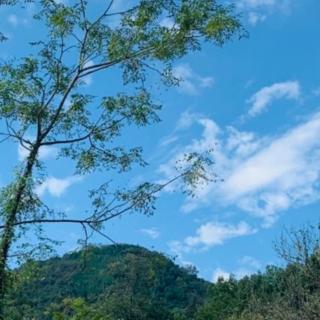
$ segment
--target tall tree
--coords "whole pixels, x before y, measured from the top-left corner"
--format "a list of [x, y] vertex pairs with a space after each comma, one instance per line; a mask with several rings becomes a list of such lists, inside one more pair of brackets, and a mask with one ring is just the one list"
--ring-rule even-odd
[[[77, 175], [85, 175], [99, 170], [124, 172], [134, 163], [145, 165], [141, 155], [142, 150], [139, 146], [128, 150], [115, 139], [123, 135], [127, 126], [145, 126], [159, 121], [158, 112], [161, 106], [155, 103], [146, 83], [149, 74], [154, 71], [165, 85], [174, 85], [177, 81], [171, 71], [171, 64], [191, 51], [199, 50], [205, 41], [219, 46], [236, 35], [243, 35], [241, 25], [232, 8], [221, 5], [213, 0], [147, 0], [127, 1], [131, 5], [117, 12], [114, 0], [105, 1], [105, 8], [94, 17], [96, 10], [89, 1], [81, 0], [69, 1], [70, 5], [55, 0], [36, 0], [39, 11], [34, 17], [46, 26], [47, 33], [44, 38], [30, 44], [34, 53], [18, 60], [4, 62], [0, 66], [0, 113], [2, 141], [15, 141], [26, 151], [27, 157], [19, 164], [15, 179], [1, 191], [0, 206], [0, 319], [2, 319], [7, 282], [6, 273], [10, 248], [14, 242], [22, 238], [27, 231], [38, 230], [45, 223], [72, 223], [81, 225], [87, 240], [89, 230], [103, 234], [103, 223], [128, 211], [136, 211], [151, 215], [158, 194], [166, 185], [180, 179], [184, 182], [185, 191], [190, 192], [192, 187], [207, 180], [206, 165], [210, 165], [210, 159], [207, 155], [189, 154], [181, 161], [176, 175], [168, 182], [161, 184], [145, 182], [132, 189], [123, 189], [106, 182], [90, 192], [89, 196], [92, 201], [92, 212], [84, 219], [70, 219], [64, 215], [58, 218], [56, 213], [45, 205], [35, 192], [35, 187], [42, 183], [45, 172], [39, 153], [42, 148], [56, 146], [60, 149], [60, 157], [70, 158], [74, 162]], [[110, 81], [108, 72], [109, 68], [119, 68], [122, 74], [124, 90], [132, 94], [120, 92], [111, 96], [101, 95], [96, 97], [83, 93], [84, 77], [101, 72]], [[170, 26], [165, 26], [160, 22], [165, 16], [171, 20]], [[4, 5], [12, 1], [1, 1]]]

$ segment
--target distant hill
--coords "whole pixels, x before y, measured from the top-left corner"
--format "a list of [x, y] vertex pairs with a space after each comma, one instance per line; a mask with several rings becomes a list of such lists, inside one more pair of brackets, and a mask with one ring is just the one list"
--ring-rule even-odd
[[9, 296], [6, 320], [320, 320], [320, 237], [313, 237], [304, 231], [299, 231], [292, 236], [293, 244], [284, 247], [283, 255], [289, 264], [284, 268], [272, 266], [267, 267], [264, 273], [258, 273], [238, 280], [231, 276], [230, 279], [219, 279], [217, 283], [213, 284], [198, 278], [193, 268], [182, 268], [164, 255], [138, 246], [126, 245], [117, 245], [98, 247], [90, 247], [86, 250], [68, 254], [41, 262], [29, 262], [12, 273], [13, 288]]
[[[112, 319], [150, 319], [192, 319], [193, 315], [199, 306], [203, 303], [209, 284], [203, 280], [199, 279], [192, 268], [186, 269], [178, 266], [170, 259], [159, 253], [148, 250], [138, 246], [126, 245], [113, 245], [100, 247], [89, 247], [86, 251], [75, 252], [34, 264], [35, 270], [31, 277], [26, 277], [12, 295], [13, 299], [11, 315], [12, 319], [52, 319], [49, 309], [63, 309], [62, 305], [75, 298], [91, 306], [96, 304], [103, 309], [106, 314], [110, 313]], [[29, 267], [27, 263], [19, 272], [27, 274]], [[17, 318], [13, 317], [16, 312]]]

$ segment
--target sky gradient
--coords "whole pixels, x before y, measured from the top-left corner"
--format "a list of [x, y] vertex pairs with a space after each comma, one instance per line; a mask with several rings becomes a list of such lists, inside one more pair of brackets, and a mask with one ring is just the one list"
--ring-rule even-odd
[[[137, 244], [175, 256], [179, 263], [196, 265], [202, 277], [215, 282], [218, 275], [234, 274], [239, 277], [264, 269], [267, 264], [282, 264], [274, 251], [273, 245], [283, 229], [319, 222], [320, 174], [320, 61], [319, 24], [320, 2], [316, 0], [301, 1], [295, 0], [239, 0], [236, 4], [249, 35], [248, 39], [231, 42], [220, 48], [205, 44], [201, 52], [192, 53], [174, 65], [174, 74], [182, 80], [179, 88], [158, 88], [155, 81], [153, 90], [155, 98], [162, 103], [161, 122], [149, 128], [130, 131], [122, 138], [128, 146], [143, 145], [145, 159], [151, 164], [145, 169], [137, 168], [119, 178], [130, 186], [145, 179], [161, 180], [172, 176], [174, 164], [185, 152], [196, 151], [200, 152], [213, 148], [214, 165], [212, 169], [224, 181], [207, 185], [198, 189], [196, 198], [189, 198], [169, 188], [162, 193], [154, 216], [150, 217], [134, 214], [124, 216], [106, 225], [106, 233], [117, 242]], [[94, 183], [108, 179], [108, 173], [83, 177], [75, 176], [72, 163], [56, 160], [57, 149], [43, 149], [40, 157], [46, 161], [49, 174], [45, 182], [36, 190], [53, 208], [68, 212], [73, 217], [77, 217], [88, 208], [87, 191]], [[27, 10], [0, 8], [0, 27], [9, 37], [8, 41], [0, 45], [0, 59], [16, 56], [22, 56], [29, 52], [28, 41], [41, 37], [42, 29], [31, 20], [35, 7], [29, 6]], [[0, 182], [2, 186], [9, 182], [14, 164], [24, 159], [26, 151], [14, 144], [1, 144], [0, 149]], [[96, 93], [104, 90], [115, 92], [123, 90], [116, 70], [108, 73], [87, 79], [84, 91]], [[64, 241], [59, 249], [60, 253], [76, 249], [82, 229], [68, 226], [50, 226], [47, 230], [50, 235]], [[94, 242], [105, 244], [106, 240], [96, 235]], [[123, 1], [118, 1], [117, 6], [125, 5]], [[92, 0], [99, 6], [102, 1]]]

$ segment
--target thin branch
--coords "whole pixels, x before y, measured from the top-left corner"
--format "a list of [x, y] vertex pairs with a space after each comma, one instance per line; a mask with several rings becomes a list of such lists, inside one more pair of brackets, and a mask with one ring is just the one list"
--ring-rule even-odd
[[[134, 209], [139, 199], [138, 197], [135, 199], [119, 204], [108, 210], [103, 213], [105, 214], [98, 217], [90, 216], [90, 218], [82, 219], [36, 219], [20, 221], [14, 223], [14, 226], [28, 225], [33, 224], [38, 224], [51, 223], [55, 224], [57, 223], [76, 224], [85, 225], [91, 228], [96, 224], [101, 224], [121, 215], [126, 212]], [[154, 190], [146, 194], [148, 196], [155, 194], [163, 190], [167, 186], [171, 184], [181, 178], [188, 173], [185, 172], [169, 180], [165, 183], [161, 184]], [[107, 214], [116, 209], [124, 206], [125, 205], [129, 205], [121, 210], [113, 214], [106, 216]], [[5, 227], [4, 225], [0, 225], [0, 229], [4, 229]]]
[[112, 7], [114, 3], [114, 0], [111, 0], [109, 4], [105, 10], [96, 20], [90, 27], [91, 28], [97, 24], [107, 15], [109, 11]]
[[59, 116], [70, 93], [74, 87], [76, 83], [79, 78], [79, 71], [74, 77], [70, 83], [62, 98], [56, 111], [49, 125], [46, 129], [41, 135], [40, 140], [42, 141], [50, 132], [54, 126], [59, 117]]
[[41, 143], [41, 146], [46, 146], [62, 144], [70, 144], [80, 142], [85, 140], [89, 138], [92, 133], [92, 131], [90, 132], [84, 136], [68, 140], [57, 140], [49, 141]]
[[94, 230], [92, 231], [96, 232], [103, 237], [110, 241], [111, 243], [116, 244], [118, 243], [116, 242], [110, 237], [104, 233], [100, 230], [91, 225], [88, 225]]
[[118, 15], [124, 15], [128, 13], [130, 13], [134, 11], [138, 8], [140, 7], [137, 5], [129, 9], [121, 11], [109, 13], [104, 16], [107, 17]]
[[90, 131], [85, 135], [84, 136], [72, 139], [58, 140], [56, 140], [44, 142], [41, 143], [41, 146], [45, 146], [62, 144], [75, 143], [84, 141], [87, 139], [89, 139], [92, 147], [95, 147], [95, 145], [92, 140], [90, 138], [96, 128], [102, 129], [101, 130], [101, 132], [107, 131], [111, 129], [111, 128], [125, 120], [127, 117], [125, 117], [125, 116], [121, 118], [112, 122], [112, 124], [104, 128], [102, 128], [103, 124], [98, 127], [98, 125], [99, 119]]
[[111, 61], [106, 62], [89, 66], [86, 67], [80, 70], [80, 78], [84, 77], [93, 73], [101, 70], [106, 69], [121, 62], [129, 60], [151, 53], [154, 48], [155, 47], [149, 47], [139, 50], [139, 51], [132, 54], [133, 55], [126, 56], [122, 58]]
[[83, 18], [85, 29], [88, 30], [87, 25], [86, 12], [84, 0], [80, 0], [81, 10], [81, 11]]

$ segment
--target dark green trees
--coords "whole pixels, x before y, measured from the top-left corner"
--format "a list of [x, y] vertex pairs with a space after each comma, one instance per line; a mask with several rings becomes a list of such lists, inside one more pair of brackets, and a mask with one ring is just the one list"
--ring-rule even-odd
[[309, 226], [296, 230], [287, 231], [278, 242], [276, 247], [278, 252], [285, 260], [288, 264], [285, 269], [271, 266], [267, 268], [265, 272], [246, 277], [238, 281], [233, 278], [229, 280], [221, 280], [210, 288], [206, 301], [203, 306], [199, 309], [197, 319], [202, 320], [216, 320], [220, 319], [235, 320], [312, 320], [319, 319], [320, 313], [320, 253], [319, 249], [320, 239], [319, 226]]
[[117, 319], [130, 320], [134, 319], [163, 320], [304, 320], [318, 320], [320, 312], [320, 276], [319, 235], [312, 244], [304, 242], [305, 236], [312, 239], [310, 228], [289, 234], [291, 238], [296, 240], [289, 247], [297, 244], [298, 251], [289, 250], [296, 259], [308, 248], [308, 260], [300, 263], [291, 261], [285, 268], [270, 266], [263, 272], [247, 276], [239, 280], [232, 278], [228, 280], [221, 279], [216, 283], [210, 283], [198, 278], [192, 269], [179, 267], [166, 257], [156, 252], [151, 252], [141, 247], [125, 245], [115, 245], [103, 247], [89, 247], [84, 251], [68, 254], [61, 258], [54, 258], [41, 262], [29, 262], [11, 275], [15, 276], [20, 275], [20, 282], [16, 282], [16, 286], [9, 296], [9, 303], [6, 316], [8, 320], [20, 320], [22, 316], [27, 319], [44, 320], [76, 320], [80, 319], [113, 320]]
[[89, 247], [85, 252], [85, 261], [81, 252], [72, 253], [60, 258], [54, 258], [42, 263], [37, 263], [37, 270], [33, 276], [21, 283], [11, 295], [13, 300], [12, 309], [8, 310], [11, 315], [14, 309], [18, 316], [12, 320], [18, 319], [22, 316], [38, 319], [66, 319], [76, 319], [86, 312], [91, 315], [99, 316], [103, 319], [143, 320], [174, 319], [192, 319], [197, 309], [203, 302], [207, 290], [208, 284], [186, 269], [177, 266], [171, 260], [156, 252], [152, 252], [140, 247], [125, 245], [115, 245], [103, 247]]

